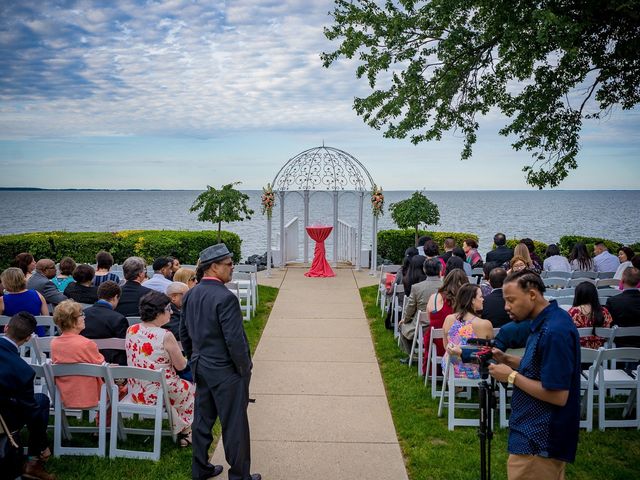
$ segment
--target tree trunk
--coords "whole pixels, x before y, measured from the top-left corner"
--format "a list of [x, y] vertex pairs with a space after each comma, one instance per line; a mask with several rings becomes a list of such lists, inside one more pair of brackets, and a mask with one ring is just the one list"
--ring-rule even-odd
[[419, 224], [415, 226], [415, 244], [416, 248], [418, 246], [419, 234]]
[[218, 235], [217, 244], [222, 243], [221, 238], [221, 222], [218, 222]]

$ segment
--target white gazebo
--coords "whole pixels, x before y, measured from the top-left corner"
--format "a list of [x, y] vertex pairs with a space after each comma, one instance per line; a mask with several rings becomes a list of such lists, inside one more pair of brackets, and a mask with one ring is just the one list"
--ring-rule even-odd
[[[375, 184], [371, 176], [363, 164], [350, 154], [336, 148], [328, 147], [324, 145], [306, 150], [289, 159], [275, 176], [271, 185], [276, 198], [276, 205], [280, 213], [279, 256], [273, 264], [283, 267], [292, 256], [287, 250], [297, 249], [294, 255], [298, 256], [297, 233], [297, 225], [294, 243], [288, 242], [285, 219], [285, 201], [290, 194], [298, 194], [302, 196], [304, 208], [303, 221], [304, 226], [309, 226], [309, 207], [312, 196], [317, 193], [324, 192], [332, 195], [333, 217], [333, 247], [332, 262], [335, 266], [340, 261], [351, 261], [359, 271], [361, 267], [364, 198], [368, 200]], [[347, 194], [356, 194], [358, 209], [358, 227], [352, 227], [339, 218], [340, 197]], [[371, 270], [375, 273], [377, 253], [377, 218], [372, 212], [372, 227]], [[267, 227], [267, 269], [271, 269], [272, 247], [272, 221], [268, 216]], [[305, 264], [309, 262], [309, 238], [305, 233], [304, 238], [303, 260]]]

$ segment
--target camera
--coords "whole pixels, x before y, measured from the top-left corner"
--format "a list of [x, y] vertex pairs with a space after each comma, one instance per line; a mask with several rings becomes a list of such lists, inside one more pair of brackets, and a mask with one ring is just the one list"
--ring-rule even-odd
[[467, 345], [462, 348], [463, 352], [463, 361], [472, 362], [479, 364], [479, 372], [482, 379], [487, 379], [489, 375], [489, 364], [493, 361], [492, 349], [495, 345], [494, 340], [492, 339], [471, 338], [467, 340]]

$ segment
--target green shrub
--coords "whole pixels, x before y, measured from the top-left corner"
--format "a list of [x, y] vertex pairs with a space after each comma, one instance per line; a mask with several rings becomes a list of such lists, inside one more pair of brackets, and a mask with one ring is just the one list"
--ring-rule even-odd
[[[396, 264], [401, 264], [403, 259], [405, 250], [410, 247], [415, 245], [415, 232], [412, 228], [405, 230], [385, 230], [379, 231], [377, 236], [378, 246], [378, 254]], [[441, 251], [444, 252], [444, 242], [445, 238], [450, 237], [454, 238], [457, 245], [461, 247], [464, 240], [468, 238], [472, 238], [478, 242], [478, 236], [474, 234], [458, 232], [439, 232], [419, 231], [419, 236], [429, 235], [438, 245]]]
[[[148, 262], [152, 262], [154, 258], [165, 255], [171, 255], [179, 258], [182, 263], [195, 265], [200, 251], [217, 242], [217, 232], [209, 231], [141, 230], [137, 231], [105, 232], [41, 232], [0, 236], [0, 269], [7, 268], [19, 252], [31, 252], [36, 259], [49, 258], [58, 261], [65, 256], [70, 256], [78, 262], [94, 263], [96, 253], [101, 250], [109, 251], [113, 255], [115, 262], [121, 264], [127, 257], [135, 255], [143, 257]], [[234, 261], [239, 262], [241, 258], [241, 239], [236, 233], [222, 231], [222, 240], [233, 254]]]
[[589, 237], [573, 235], [561, 236], [558, 246], [560, 247], [560, 249], [562, 254], [568, 256], [576, 243], [580, 242], [585, 244], [590, 255], [592, 255], [594, 245], [599, 242], [604, 242], [610, 252], [616, 255], [619, 249], [623, 244], [613, 241], [596, 237]]
[[[539, 258], [544, 260], [546, 251], [548, 244], [535, 240], [533, 240], [535, 253], [539, 256]], [[508, 239], [506, 244], [509, 248], [514, 249], [516, 245], [520, 242], [520, 239]]]

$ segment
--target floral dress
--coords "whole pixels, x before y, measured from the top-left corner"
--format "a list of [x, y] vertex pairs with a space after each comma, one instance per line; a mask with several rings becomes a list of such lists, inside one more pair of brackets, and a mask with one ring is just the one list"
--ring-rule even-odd
[[[172, 412], [173, 423], [172, 428], [174, 433], [179, 433], [191, 426], [193, 420], [195, 387], [192, 383], [182, 379], [178, 376], [163, 345], [164, 336], [169, 332], [161, 327], [149, 326], [142, 323], [128, 327], [125, 345], [128, 365], [131, 366], [156, 370], [164, 368], [165, 375]], [[160, 384], [156, 382], [148, 382], [130, 378], [128, 382], [130, 399], [135, 403], [155, 404]]]
[[[467, 344], [467, 340], [471, 338], [477, 338], [473, 330], [472, 321], [462, 321], [456, 319], [448, 332], [448, 341], [455, 345], [462, 346]], [[480, 377], [478, 364], [472, 363], [463, 363], [459, 357], [451, 357], [451, 366], [454, 370], [454, 374], [456, 378], [461, 378], [476, 379]], [[449, 355], [445, 354], [442, 361], [443, 371], [446, 366]]]
[[[572, 307], [568, 312], [577, 328], [593, 327], [591, 318], [583, 312], [579, 306], [575, 307]], [[605, 339], [594, 335], [590, 335], [585, 337], [581, 337], [580, 340], [581, 347], [597, 349], [603, 346], [605, 342]], [[605, 307], [602, 307], [602, 312], [604, 317], [604, 321], [602, 327], [608, 328], [611, 327], [612, 320], [612, 316]]]

